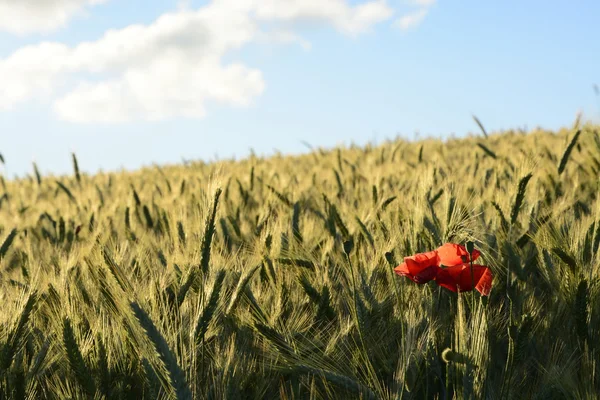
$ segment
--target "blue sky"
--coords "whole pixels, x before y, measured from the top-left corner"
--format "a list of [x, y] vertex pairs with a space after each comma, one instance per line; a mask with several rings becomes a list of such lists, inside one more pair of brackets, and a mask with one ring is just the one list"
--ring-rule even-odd
[[204, 1], [136, 0], [49, 0], [44, 2], [0, 0], [0, 152], [6, 160], [3, 173], [10, 177], [30, 173], [34, 159], [43, 173], [70, 173], [70, 152], [77, 153], [82, 170], [91, 172], [194, 159], [210, 159], [246, 156], [252, 147], [257, 154], [292, 153], [306, 150], [301, 141], [320, 146], [378, 141], [400, 135], [412, 139], [417, 131], [423, 136], [459, 136], [478, 131], [470, 115], [476, 114], [489, 130], [542, 126], [552, 129], [571, 124], [580, 109], [589, 118], [599, 118], [600, 103], [591, 87], [600, 81], [600, 1], [508, 1], [499, 2], [432, 0], [219, 0]]

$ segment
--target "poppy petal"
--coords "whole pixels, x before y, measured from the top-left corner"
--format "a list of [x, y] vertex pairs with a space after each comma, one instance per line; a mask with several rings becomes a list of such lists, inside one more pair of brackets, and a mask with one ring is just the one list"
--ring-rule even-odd
[[422, 270], [418, 273], [414, 275], [413, 280], [415, 282], [418, 284], [423, 284], [435, 279], [438, 273], [441, 269], [437, 266], [434, 265], [426, 268]]
[[407, 277], [415, 282], [415, 283], [422, 284], [426, 283], [434, 279], [440, 269], [438, 266], [438, 259], [437, 252], [433, 251], [425, 253], [420, 253], [409, 257], [405, 257], [403, 263], [395, 268], [394, 270], [396, 274]]
[[491, 289], [493, 277], [491, 271], [488, 267], [480, 265], [473, 265], [473, 271], [471, 277], [471, 265], [467, 263], [439, 270], [436, 279], [437, 284], [454, 292], [463, 292], [472, 291], [475, 287], [482, 295], [487, 296]]
[[440, 261], [439, 260], [438, 252], [436, 250], [424, 253], [419, 253], [409, 257], [405, 257], [404, 260], [407, 261], [409, 260], [418, 263], [431, 263], [436, 264]]
[[[470, 262], [470, 257], [469, 253], [464, 246], [457, 244], [447, 243], [437, 249], [438, 256], [439, 260], [439, 265], [450, 267]], [[475, 249], [473, 252], [473, 261], [477, 259], [480, 255], [479, 251]]]
[[442, 269], [438, 273], [436, 277], [436, 281], [438, 285], [443, 287], [449, 290], [454, 292], [458, 292], [458, 280], [463, 269], [463, 265], [456, 266]]
[[410, 275], [410, 273], [408, 269], [407, 265], [405, 262], [400, 265], [394, 268], [394, 272], [399, 275], [402, 276], [406, 276]]
[[490, 269], [486, 267], [484, 272], [480, 278], [475, 288], [475, 289], [479, 291], [482, 295], [487, 296], [489, 295], [492, 285], [493, 275]]

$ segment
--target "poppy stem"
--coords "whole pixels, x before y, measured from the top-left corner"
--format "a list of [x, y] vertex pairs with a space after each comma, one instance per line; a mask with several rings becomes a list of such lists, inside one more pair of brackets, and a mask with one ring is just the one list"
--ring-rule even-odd
[[466, 245], [467, 250], [469, 253], [470, 270], [471, 278], [471, 290], [473, 291], [472, 298], [473, 306], [474, 308], [475, 296], [474, 292], [475, 286], [474, 277], [473, 258], [474, 248], [474, 244], [472, 241], [468, 241]]
[[471, 278], [472, 288], [473, 290], [475, 286], [474, 281], [474, 274], [473, 265], [473, 261], [471, 258], [470, 263], [470, 268]]

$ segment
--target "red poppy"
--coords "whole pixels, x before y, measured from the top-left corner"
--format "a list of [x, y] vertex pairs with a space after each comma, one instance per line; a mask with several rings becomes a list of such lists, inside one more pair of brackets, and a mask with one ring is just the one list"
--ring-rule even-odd
[[477, 250], [473, 250], [473, 260], [470, 260], [470, 256], [469, 253], [464, 246], [457, 244], [447, 243], [440, 247], [436, 250], [438, 254], [439, 260], [441, 265], [448, 267], [459, 265], [464, 263], [468, 263], [475, 260], [480, 256], [480, 252]]
[[463, 292], [470, 291], [474, 288], [485, 296], [489, 295], [491, 289], [493, 277], [491, 270], [488, 267], [480, 265], [473, 265], [473, 276], [471, 276], [471, 266], [467, 263], [442, 269], [436, 274], [436, 281], [438, 285], [446, 288], [454, 292]]
[[420, 253], [410, 257], [405, 257], [403, 263], [394, 269], [394, 272], [399, 275], [407, 277], [418, 284], [424, 284], [436, 278], [436, 276], [440, 270], [439, 265], [439, 259], [436, 251], [431, 251], [426, 253]]

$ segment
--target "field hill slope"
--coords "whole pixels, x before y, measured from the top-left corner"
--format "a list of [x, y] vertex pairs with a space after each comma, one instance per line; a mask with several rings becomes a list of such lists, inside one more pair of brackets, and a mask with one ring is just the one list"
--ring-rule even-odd
[[[75, 158], [73, 176], [39, 176], [0, 183], [0, 398], [175, 398], [340, 399], [593, 398], [600, 390], [600, 285], [600, 214], [598, 198], [600, 167], [600, 127], [588, 125], [559, 131], [508, 132], [454, 140], [390, 141], [377, 146], [316, 150], [310, 154], [148, 168], [133, 172], [108, 173], [91, 176], [79, 172]], [[477, 262], [490, 268], [494, 278], [489, 297], [474, 291], [456, 294], [431, 282], [419, 285], [393, 271], [407, 256], [432, 250], [446, 243], [469, 243], [482, 253]]]

